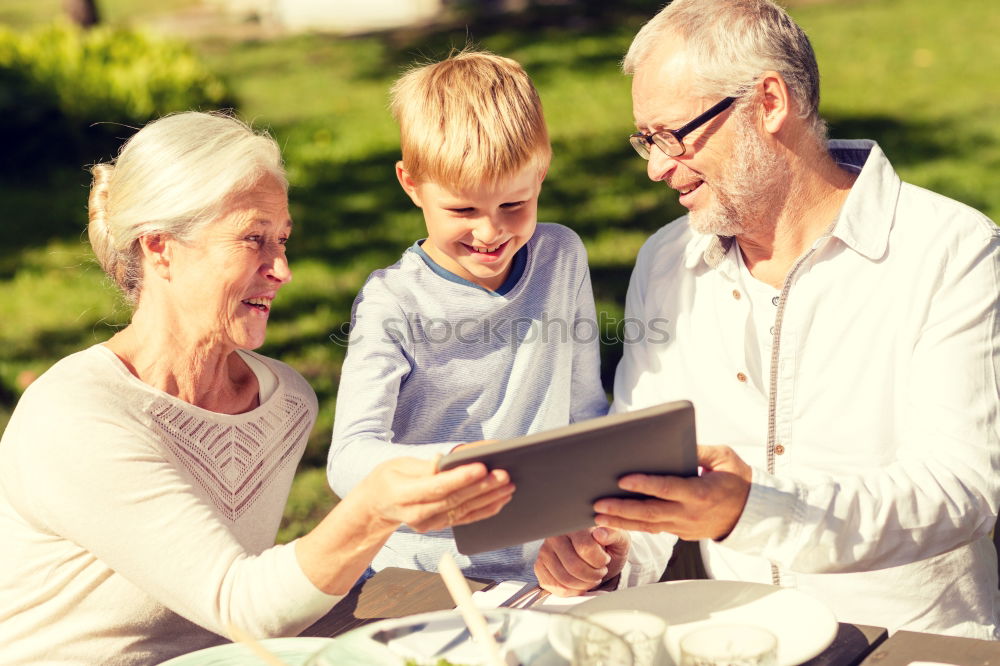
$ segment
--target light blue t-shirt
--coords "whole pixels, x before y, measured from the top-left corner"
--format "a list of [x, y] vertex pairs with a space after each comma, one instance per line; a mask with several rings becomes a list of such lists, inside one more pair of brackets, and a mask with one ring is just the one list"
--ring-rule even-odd
[[[608, 405], [600, 380], [599, 334], [585, 249], [577, 234], [558, 224], [539, 224], [502, 289], [492, 292], [442, 269], [417, 246], [408, 249], [395, 265], [373, 272], [355, 300], [348, 353], [342, 368], [327, 475], [334, 492], [343, 497], [379, 463], [402, 455], [431, 459], [465, 442], [522, 436], [605, 414]], [[435, 571], [443, 551], [450, 551], [467, 576], [509, 580], [534, 580], [533, 566], [540, 541], [466, 557], [457, 552], [450, 529], [420, 535], [405, 527], [394, 533], [372, 563], [375, 570], [391, 566]]]

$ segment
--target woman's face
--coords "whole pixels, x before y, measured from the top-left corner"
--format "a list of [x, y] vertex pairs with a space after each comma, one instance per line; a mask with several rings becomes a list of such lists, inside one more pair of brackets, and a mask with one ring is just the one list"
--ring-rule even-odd
[[251, 189], [232, 197], [226, 210], [219, 218], [207, 225], [189, 243], [174, 241], [170, 261], [170, 276], [173, 317], [189, 336], [206, 343], [230, 348], [253, 349], [263, 344], [271, 303], [279, 289], [292, 278], [285, 254], [285, 245], [292, 227], [285, 190], [277, 180], [268, 175]]

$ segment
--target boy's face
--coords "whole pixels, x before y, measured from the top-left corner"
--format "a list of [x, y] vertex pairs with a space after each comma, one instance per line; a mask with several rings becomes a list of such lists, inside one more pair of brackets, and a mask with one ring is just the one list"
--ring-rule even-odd
[[400, 183], [416, 205], [423, 210], [428, 236], [422, 247], [431, 258], [445, 269], [467, 280], [491, 290], [499, 288], [508, 277], [514, 255], [533, 235], [537, 222], [537, 202], [546, 170], [535, 163], [529, 164], [511, 176], [495, 185], [485, 185], [458, 192], [430, 181], [416, 183], [400, 161], [396, 168]]

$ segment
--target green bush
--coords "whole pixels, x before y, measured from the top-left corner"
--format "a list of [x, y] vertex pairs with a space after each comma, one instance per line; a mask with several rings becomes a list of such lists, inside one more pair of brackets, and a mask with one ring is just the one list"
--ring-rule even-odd
[[0, 26], [0, 115], [4, 120], [0, 135], [5, 149], [0, 156], [0, 170], [56, 162], [81, 163], [112, 153], [130, 128], [172, 111], [228, 106], [228, 95], [224, 84], [205, 67], [185, 44], [129, 29], [101, 27], [86, 32], [68, 23], [58, 23], [20, 34]]

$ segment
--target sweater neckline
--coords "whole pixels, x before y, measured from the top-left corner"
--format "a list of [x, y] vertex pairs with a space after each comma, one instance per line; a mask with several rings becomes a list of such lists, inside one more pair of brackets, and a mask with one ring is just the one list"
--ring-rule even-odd
[[[166, 401], [183, 409], [200, 415], [209, 420], [229, 422], [240, 422], [252, 420], [270, 411], [277, 402], [279, 393], [282, 393], [283, 381], [279, 374], [274, 372], [276, 387], [267, 400], [263, 401], [255, 408], [249, 411], [236, 414], [227, 414], [206, 409], [181, 399], [146, 383], [134, 375], [116, 354], [102, 343], [97, 343], [90, 348], [105, 359], [113, 369], [117, 372], [132, 386], [158, 399]], [[239, 349], [235, 351], [244, 359], [253, 353]], [[257, 374], [252, 361], [247, 364], [251, 371]], [[254, 354], [260, 362], [265, 363], [264, 357]], [[258, 376], [258, 385], [263, 380]]]

